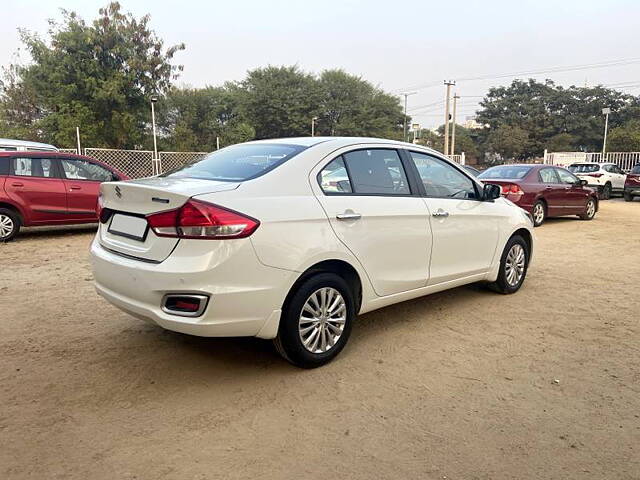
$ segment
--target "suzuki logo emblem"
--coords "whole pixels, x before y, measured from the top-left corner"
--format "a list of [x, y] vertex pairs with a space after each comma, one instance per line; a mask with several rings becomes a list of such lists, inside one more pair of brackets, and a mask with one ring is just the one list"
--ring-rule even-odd
[[115, 188], [115, 192], [118, 198], [122, 198], [122, 194], [121, 190], [119, 186], [116, 186]]

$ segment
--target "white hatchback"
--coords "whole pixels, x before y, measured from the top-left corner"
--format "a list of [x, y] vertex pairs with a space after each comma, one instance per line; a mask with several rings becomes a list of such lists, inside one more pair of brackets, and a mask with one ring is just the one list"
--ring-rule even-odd
[[485, 185], [435, 151], [406, 143], [370, 138], [311, 137], [249, 142], [224, 148], [178, 170], [152, 178], [101, 184], [100, 227], [90, 250], [97, 292], [125, 312], [168, 329], [198, 336], [254, 336], [274, 340], [277, 349], [289, 362], [306, 368], [322, 365], [337, 355], [346, 344], [356, 315], [395, 303], [473, 282], [486, 282], [496, 291], [513, 294], [523, 284], [533, 249], [533, 224], [529, 214], [501, 196], [500, 186]]

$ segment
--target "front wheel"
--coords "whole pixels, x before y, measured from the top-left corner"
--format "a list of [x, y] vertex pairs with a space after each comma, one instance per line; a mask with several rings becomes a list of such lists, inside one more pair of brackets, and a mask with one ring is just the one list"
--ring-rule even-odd
[[343, 278], [333, 273], [317, 273], [299, 285], [283, 310], [277, 336], [274, 343], [278, 352], [290, 363], [303, 368], [313, 368], [326, 364], [338, 355], [347, 343], [355, 316], [354, 297], [349, 286]]
[[509, 239], [506, 245], [501, 258], [499, 274], [497, 280], [489, 285], [490, 288], [500, 293], [507, 294], [512, 294], [519, 290], [523, 283], [528, 270], [529, 252], [528, 246], [525, 240], [519, 235], [515, 235]]
[[591, 220], [595, 217], [596, 209], [596, 204], [594, 199], [590, 198], [587, 203], [585, 207], [585, 212], [578, 217], [583, 220]]
[[13, 211], [8, 209], [0, 208], [0, 242], [7, 242], [14, 238], [18, 233], [20, 229], [20, 219], [17, 214]]

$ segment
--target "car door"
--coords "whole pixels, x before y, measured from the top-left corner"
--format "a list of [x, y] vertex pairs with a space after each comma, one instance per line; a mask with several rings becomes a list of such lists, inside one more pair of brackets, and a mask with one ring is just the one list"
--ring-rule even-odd
[[580, 182], [580, 179], [567, 170], [560, 168], [555, 169], [559, 179], [563, 186], [563, 202], [565, 205], [565, 214], [578, 214], [584, 211], [589, 194], [583, 187]]
[[67, 202], [69, 219], [87, 220], [96, 219], [97, 200], [100, 186], [102, 182], [113, 180], [113, 173], [102, 166], [98, 164], [85, 159], [77, 158], [60, 158], [60, 163], [67, 195]]
[[42, 224], [64, 222], [67, 218], [67, 211], [65, 187], [63, 181], [59, 176], [54, 159], [46, 158], [16, 156], [10, 160], [9, 175], [5, 182], [5, 190], [9, 198], [18, 204], [26, 214], [28, 223]]
[[542, 185], [541, 195], [547, 206], [547, 216], [563, 215], [566, 210], [565, 185], [561, 182], [559, 177], [555, 168], [551, 167], [540, 168], [538, 173], [539, 179]]
[[614, 164], [609, 166], [609, 171], [612, 176], [612, 184], [613, 188], [618, 189], [623, 189], [626, 179], [626, 174], [618, 166]]
[[410, 185], [405, 166], [397, 149], [374, 147], [344, 151], [332, 159], [319, 165], [312, 173], [312, 181], [319, 185], [317, 197], [325, 212], [336, 235], [353, 254], [363, 266], [377, 295], [384, 296], [424, 287], [427, 282], [431, 244], [431, 233], [427, 208], [415, 188]]
[[422, 184], [424, 204], [428, 207], [433, 238], [429, 274], [429, 285], [436, 284], [483, 273], [489, 270], [495, 254], [499, 235], [499, 220], [501, 213], [494, 203], [481, 201], [479, 186], [465, 172], [443, 159], [422, 152], [407, 151]]

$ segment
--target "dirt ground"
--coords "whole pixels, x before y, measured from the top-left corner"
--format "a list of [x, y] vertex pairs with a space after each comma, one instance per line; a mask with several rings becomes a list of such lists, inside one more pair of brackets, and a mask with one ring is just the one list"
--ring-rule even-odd
[[136, 321], [96, 296], [86, 255], [93, 229], [31, 230], [0, 249], [0, 479], [242, 479], [246, 478], [455, 479], [639, 479], [640, 471], [640, 202], [604, 201], [594, 222], [558, 218], [536, 229], [538, 242], [533, 265], [521, 292], [503, 297], [472, 285], [365, 314], [356, 323], [349, 345], [334, 363], [313, 371], [298, 370], [278, 358], [269, 342], [253, 339], [201, 339], [170, 332]]

